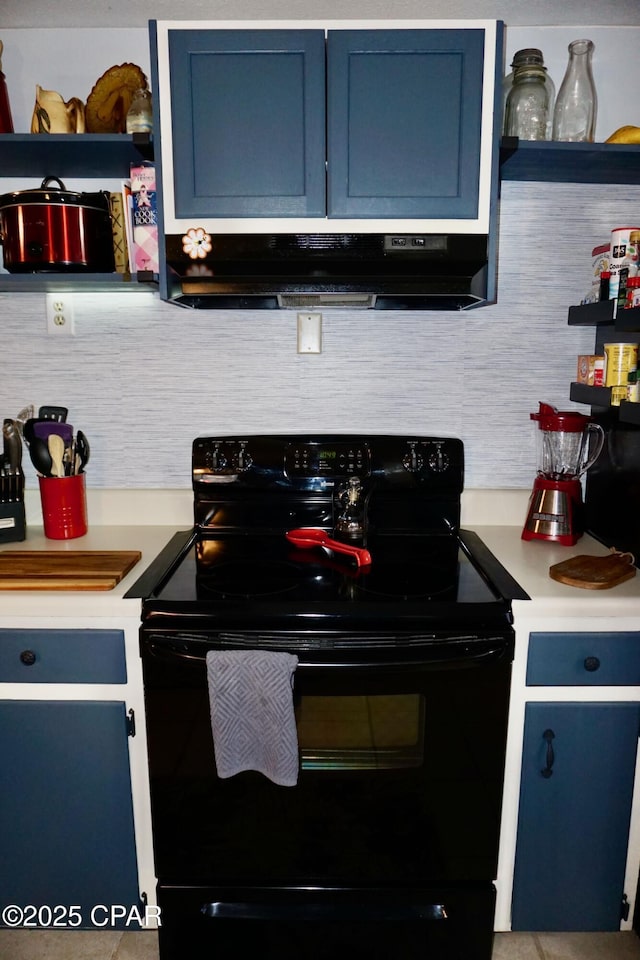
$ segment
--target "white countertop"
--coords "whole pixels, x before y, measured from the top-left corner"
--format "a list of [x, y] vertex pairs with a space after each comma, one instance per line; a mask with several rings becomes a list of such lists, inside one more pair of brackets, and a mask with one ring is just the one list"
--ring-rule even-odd
[[[191, 491], [140, 491], [88, 491], [89, 530], [86, 536], [68, 541], [51, 540], [43, 537], [41, 515], [33, 491], [27, 500], [27, 540], [17, 543], [0, 544], [0, 550], [141, 550], [142, 558], [122, 581], [111, 591], [0, 591], [0, 623], [11, 617], [44, 616], [139, 617], [140, 599], [123, 599], [124, 595], [176, 532], [190, 529], [192, 522]], [[640, 575], [613, 588], [605, 590], [586, 590], [558, 583], [548, 576], [549, 566], [579, 554], [606, 555], [607, 549], [589, 536], [583, 536], [572, 548], [542, 541], [521, 540], [522, 523], [526, 514], [527, 490], [477, 491], [470, 490], [463, 494], [462, 526], [477, 533], [492, 552], [532, 599], [528, 601], [514, 601], [514, 618], [534, 616], [563, 617], [640, 617]], [[500, 517], [500, 523], [486, 522], [493, 517]]]
[[595, 590], [579, 588], [557, 582], [549, 576], [549, 566], [579, 555], [606, 556], [609, 552], [607, 548], [588, 535], [582, 536], [575, 545], [567, 547], [553, 542], [537, 540], [526, 541], [521, 538], [522, 527], [478, 525], [472, 528], [531, 598], [531, 601], [513, 601], [514, 617], [534, 615], [556, 617], [640, 617], [640, 574], [613, 588]]
[[139, 550], [142, 554], [141, 559], [113, 590], [60, 591], [0, 590], [0, 627], [11, 617], [109, 617], [135, 617], [140, 619], [141, 599], [124, 599], [124, 595], [156, 557], [177, 531], [189, 527], [159, 526], [92, 526], [84, 537], [62, 541], [45, 538], [41, 527], [29, 527], [26, 541], [0, 545], [0, 551], [17, 550], [69, 551], [80, 550]]

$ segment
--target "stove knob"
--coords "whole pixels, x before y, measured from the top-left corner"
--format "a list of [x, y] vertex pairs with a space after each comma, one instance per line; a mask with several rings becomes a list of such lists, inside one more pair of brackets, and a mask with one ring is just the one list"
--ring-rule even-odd
[[253, 460], [249, 452], [243, 447], [241, 447], [238, 453], [237, 460], [237, 469], [240, 471], [246, 471], [252, 466]]
[[441, 446], [437, 446], [433, 452], [429, 454], [428, 460], [428, 464], [431, 470], [437, 473], [442, 473], [448, 469], [450, 462], [448, 455], [443, 451]]
[[424, 465], [424, 461], [423, 458], [413, 445], [403, 458], [402, 463], [404, 468], [411, 473], [416, 473], [420, 471]]

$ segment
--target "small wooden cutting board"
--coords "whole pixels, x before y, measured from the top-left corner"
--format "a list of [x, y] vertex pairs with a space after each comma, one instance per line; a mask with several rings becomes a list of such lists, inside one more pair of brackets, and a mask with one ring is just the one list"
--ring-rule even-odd
[[0, 551], [0, 590], [111, 590], [121, 580], [141, 558], [140, 551]]
[[601, 556], [579, 555], [551, 566], [548, 571], [551, 578], [562, 583], [581, 588], [594, 590], [609, 589], [636, 576], [636, 568], [633, 563], [633, 556], [628, 553], [620, 553], [614, 551], [607, 555]]

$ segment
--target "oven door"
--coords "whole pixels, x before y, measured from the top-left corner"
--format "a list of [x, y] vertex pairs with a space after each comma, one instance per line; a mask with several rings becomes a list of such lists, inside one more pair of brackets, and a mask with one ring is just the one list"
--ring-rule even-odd
[[[358, 940], [376, 917], [375, 944], [386, 934], [393, 941], [418, 928], [437, 938], [455, 926], [454, 953], [436, 952], [433, 957], [489, 957], [493, 911], [513, 637], [506, 635], [427, 643], [419, 654], [354, 657], [311, 658], [300, 652], [293, 688], [300, 755], [298, 785], [282, 788], [255, 771], [221, 779], [216, 774], [205, 663], [206, 650], [224, 645], [222, 639], [143, 632], [142, 646], [155, 856], [163, 921], [160, 944], [169, 943], [173, 931], [184, 938], [189, 913], [198, 930], [231, 931], [229, 944], [237, 944], [238, 919], [252, 920], [241, 928], [264, 948], [267, 929], [281, 930], [285, 911], [290, 925], [317, 923], [323, 932], [318, 943], [303, 955], [329, 956], [330, 929], [345, 943], [345, 919]], [[416, 944], [416, 956], [424, 956], [424, 934]], [[469, 941], [484, 943], [484, 952], [474, 953]], [[398, 956], [413, 957], [407, 943]]]

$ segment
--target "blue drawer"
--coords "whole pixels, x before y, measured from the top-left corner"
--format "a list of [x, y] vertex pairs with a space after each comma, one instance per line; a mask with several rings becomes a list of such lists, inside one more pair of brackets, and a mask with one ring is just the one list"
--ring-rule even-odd
[[124, 635], [122, 630], [4, 629], [0, 630], [0, 682], [47, 683], [105, 683], [126, 684], [126, 667]]
[[526, 682], [528, 686], [544, 685], [549, 686], [565, 685], [570, 686], [640, 685], [640, 632], [604, 632], [582, 633], [542, 632], [530, 634]]

